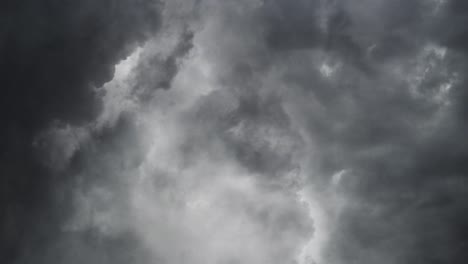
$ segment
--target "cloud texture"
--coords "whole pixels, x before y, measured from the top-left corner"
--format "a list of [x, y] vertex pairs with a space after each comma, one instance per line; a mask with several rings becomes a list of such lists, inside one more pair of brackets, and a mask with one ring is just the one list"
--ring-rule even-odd
[[461, 0], [423, 0], [405, 1], [367, 0], [256, 0], [222, 1], [213, 0], [69, 1], [7, 1], [0, 10], [1, 111], [3, 120], [0, 174], [2, 178], [0, 261], [7, 263], [202, 263], [206, 264], [263, 263], [333, 263], [462, 263], [466, 259], [468, 219], [467, 186], [467, 128], [466, 51], [468, 6]]

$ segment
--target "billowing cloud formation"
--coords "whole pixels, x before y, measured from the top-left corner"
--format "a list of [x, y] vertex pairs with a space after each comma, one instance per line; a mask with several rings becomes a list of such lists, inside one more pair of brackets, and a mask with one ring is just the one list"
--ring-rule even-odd
[[[2, 111], [6, 116], [2, 157], [6, 193], [2, 199], [2, 242], [6, 245], [1, 257], [12, 263], [374, 263], [462, 263], [466, 256], [466, 161], [468, 148], [464, 142], [466, 115], [466, 4], [459, 0], [371, 1], [344, 0], [172, 1], [120, 1], [64, 5], [45, 0], [42, 6], [10, 4], [6, 21], [10, 21], [1, 33], [5, 93]], [[23, 17], [30, 13], [38, 22], [24, 27]]]
[[[52, 194], [63, 182], [51, 174], [39, 159], [33, 143], [34, 139], [55, 120], [63, 125], [63, 131], [51, 134], [61, 137], [68, 133], [75, 135], [81, 134], [66, 128], [71, 124], [85, 122], [98, 113], [99, 105], [93, 89], [112, 79], [114, 65], [124, 58], [135, 45], [157, 31], [160, 25], [160, 4], [156, 1], [45, 1], [3, 1], [0, 10], [1, 23], [0, 36], [0, 79], [2, 95], [0, 101], [0, 107], [2, 115], [1, 144], [1, 183], [0, 258], [2, 263], [10, 263], [28, 250], [26, 244], [34, 245], [47, 243], [57, 231], [65, 205], [66, 201], [57, 201]], [[64, 142], [71, 149], [80, 147], [74, 143]], [[72, 152], [64, 151], [65, 158]], [[62, 159], [57, 152], [55, 159]]]

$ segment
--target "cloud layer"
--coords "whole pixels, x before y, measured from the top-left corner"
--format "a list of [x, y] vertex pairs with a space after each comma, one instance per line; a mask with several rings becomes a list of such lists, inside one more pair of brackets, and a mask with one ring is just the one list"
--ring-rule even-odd
[[467, 4], [457, 0], [374, 1], [307, 0], [175, 1], [117, 1], [46, 2], [5, 3], [0, 34], [3, 121], [1, 163], [2, 186], [1, 259], [8, 263], [290, 263], [463, 263], [466, 250], [466, 183], [468, 146], [464, 141], [466, 130], [466, 37]]

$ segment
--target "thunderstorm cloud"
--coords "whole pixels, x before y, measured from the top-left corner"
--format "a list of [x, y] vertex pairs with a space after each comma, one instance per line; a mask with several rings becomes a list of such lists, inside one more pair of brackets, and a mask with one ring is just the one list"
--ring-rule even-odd
[[130, 0], [6, 0], [0, 6], [0, 110], [2, 114], [0, 134], [0, 263], [25, 264], [121, 263], [130, 264], [335, 264], [466, 263], [468, 248], [468, 88], [468, 2], [461, 0]]

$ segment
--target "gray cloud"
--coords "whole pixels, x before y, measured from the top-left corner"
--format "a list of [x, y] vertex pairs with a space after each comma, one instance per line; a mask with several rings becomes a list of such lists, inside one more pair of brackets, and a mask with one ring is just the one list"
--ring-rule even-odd
[[[155, 29], [139, 19], [133, 4], [123, 3], [122, 16], [136, 22], [112, 38], [102, 38], [102, 43], [111, 43], [120, 36], [126, 40], [101, 64], [110, 65], [123, 58], [121, 51], [131, 55], [117, 64], [113, 77], [98, 73], [103, 79], [92, 77], [92, 66], [83, 80], [102, 88], [84, 103], [100, 102], [100, 112], [78, 125], [71, 116], [50, 113], [33, 119], [49, 130], [33, 129], [31, 137], [46, 155], [46, 164], [59, 169], [51, 173], [69, 179], [60, 184], [46, 183], [55, 187], [53, 200], [61, 216], [53, 216], [61, 230], [45, 229], [53, 233], [42, 246], [27, 246], [18, 263], [38, 262], [139, 263], [417, 263], [463, 263], [466, 244], [466, 157], [468, 149], [464, 141], [466, 130], [465, 30], [463, 25], [466, 15], [464, 1], [331, 1], [176, 1], [165, 2], [157, 23], [160, 31], [136, 47], [133, 43]], [[104, 29], [114, 24], [103, 20]], [[57, 117], [63, 121], [49, 127]], [[32, 70], [39, 76], [46, 76], [42, 71]], [[63, 105], [73, 113], [76, 107]], [[26, 56], [26, 48], [16, 53]], [[89, 45], [102, 48], [100, 42]]]
[[[1, 149], [0, 153], [2, 185], [0, 228], [0, 261], [4, 263], [12, 263], [28, 250], [27, 244], [35, 245], [47, 243], [51, 237], [49, 233], [57, 232], [56, 226], [62, 221], [61, 212], [61, 204], [52, 198], [55, 188], [63, 183], [63, 178], [57, 179], [44, 165], [36, 150], [38, 144], [32, 144], [35, 139], [56, 120], [63, 120], [64, 128], [69, 123], [74, 124], [86, 122], [99, 112], [99, 102], [92, 88], [98, 86], [112, 78], [113, 65], [124, 57], [140, 41], [157, 31], [160, 24], [160, 5], [154, 1], [47, 1], [6, 1], [1, 4], [0, 54], [1, 90], [0, 108], [2, 114]], [[71, 153], [75, 143], [65, 142], [71, 148], [63, 153], [51, 154], [51, 161], [59, 160]]]

